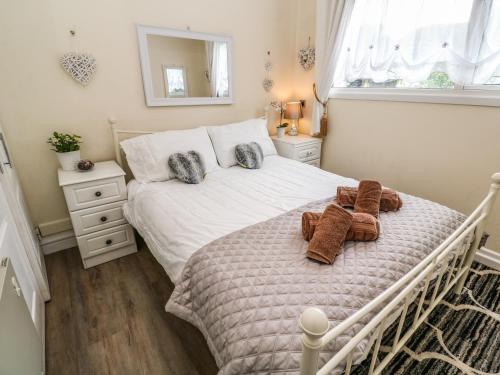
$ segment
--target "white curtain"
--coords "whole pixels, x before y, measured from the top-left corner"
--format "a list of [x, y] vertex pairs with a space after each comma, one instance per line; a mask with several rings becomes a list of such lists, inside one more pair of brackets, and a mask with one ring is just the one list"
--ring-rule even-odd
[[447, 73], [449, 77], [455, 84], [484, 83], [490, 78], [500, 62], [500, 0], [356, 0], [342, 43], [338, 68], [335, 74], [335, 82], [341, 79], [350, 82], [360, 79], [369, 79], [378, 82], [401, 78], [409, 82], [418, 82], [426, 80], [432, 72], [438, 71]]
[[480, 50], [477, 58], [476, 71], [474, 75], [473, 83], [477, 84], [486, 82], [495, 74], [500, 77], [500, 0], [491, 0], [492, 2], [489, 15], [487, 22], [486, 29], [483, 36]]
[[229, 82], [228, 81], [228, 67], [227, 44], [224, 42], [205, 41], [205, 46], [207, 58], [207, 69], [210, 86], [210, 95], [213, 97], [222, 97], [228, 95]]
[[207, 77], [209, 82], [210, 88], [210, 96], [215, 97], [216, 95], [215, 77], [214, 70], [214, 42], [212, 41], [207, 41], [205, 42], [205, 46], [207, 61]]
[[228, 93], [228, 67], [227, 48], [227, 44], [224, 42], [214, 42], [213, 58], [212, 71], [213, 81], [215, 96], [220, 97], [226, 96]]
[[[316, 91], [318, 96], [323, 102], [328, 100], [328, 95], [333, 82], [336, 63], [338, 59], [339, 45], [342, 43], [337, 43], [337, 37], [343, 33], [342, 31], [346, 26], [355, 0], [317, 0], [316, 5], [316, 38], [315, 42], [316, 52], [316, 66], [315, 75]], [[323, 106], [315, 100], [313, 108], [312, 126], [311, 133], [314, 134], [319, 132], [320, 128], [320, 120], [323, 113]]]

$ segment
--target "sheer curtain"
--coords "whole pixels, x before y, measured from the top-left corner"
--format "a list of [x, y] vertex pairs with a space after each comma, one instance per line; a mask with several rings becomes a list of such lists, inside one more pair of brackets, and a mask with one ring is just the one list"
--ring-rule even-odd
[[227, 45], [225, 42], [210, 41], [206, 41], [205, 46], [207, 58], [207, 69], [210, 86], [210, 95], [213, 97], [222, 97], [228, 95], [228, 68]]
[[410, 82], [418, 82], [427, 79], [432, 72], [440, 71], [446, 73], [454, 84], [486, 83], [500, 63], [500, 0], [356, 0], [342, 43], [338, 68], [335, 74], [335, 82], [342, 80], [350, 82], [360, 79], [370, 79], [376, 82], [382, 82], [392, 79], [401, 78]]
[[[315, 42], [316, 52], [316, 65], [315, 76], [316, 92], [321, 101], [326, 102], [328, 99], [329, 91], [333, 83], [334, 73], [336, 64], [338, 57], [339, 43], [337, 41], [337, 36], [342, 34], [342, 30], [347, 23], [354, 1], [355, 0], [317, 0], [316, 5], [316, 38]], [[323, 114], [323, 106], [315, 100], [313, 108], [311, 133], [314, 134], [318, 133], [320, 129], [320, 120]]]
[[209, 82], [210, 88], [210, 96], [215, 97], [216, 95], [216, 91], [213, 67], [214, 57], [214, 42], [212, 41], [206, 41], [205, 44], [205, 48], [207, 59], [207, 78]]
[[214, 42], [214, 61], [213, 65], [215, 81], [215, 91], [217, 97], [222, 97], [227, 95], [228, 91], [228, 69], [227, 48], [227, 44], [224, 42]]
[[500, 75], [500, 0], [492, 0], [492, 2], [486, 27], [482, 40], [481, 46], [477, 60], [478, 61], [473, 83], [476, 84], [487, 82], [496, 71], [496, 75]]

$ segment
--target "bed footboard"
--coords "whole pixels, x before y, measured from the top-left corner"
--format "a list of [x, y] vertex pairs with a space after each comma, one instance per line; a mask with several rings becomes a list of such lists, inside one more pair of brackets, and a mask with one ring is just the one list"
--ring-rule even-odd
[[[318, 308], [309, 308], [304, 311], [299, 320], [299, 325], [303, 332], [302, 344], [301, 375], [328, 374], [338, 366], [345, 366], [345, 374], [349, 375], [353, 364], [353, 354], [360, 342], [374, 335], [375, 339], [368, 374], [379, 374], [389, 362], [402, 348], [408, 340], [449, 291], [454, 288], [455, 293], [460, 293], [462, 290], [492, 207], [500, 188], [500, 172], [492, 175], [492, 181], [488, 195], [458, 229], [408, 273], [376, 298], [338, 325], [329, 330], [329, 323], [326, 314]], [[319, 352], [325, 345], [334, 340], [368, 314], [373, 315], [375, 316], [339, 351], [318, 370]], [[397, 329], [390, 346], [381, 348], [382, 339], [386, 329], [399, 319]], [[412, 323], [404, 330], [410, 305], [414, 300], [417, 301]], [[379, 359], [380, 351], [387, 353]]]

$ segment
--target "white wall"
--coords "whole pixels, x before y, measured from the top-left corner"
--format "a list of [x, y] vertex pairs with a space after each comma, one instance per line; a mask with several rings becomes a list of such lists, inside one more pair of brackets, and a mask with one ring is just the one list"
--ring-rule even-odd
[[[10, 141], [13, 158], [17, 166], [34, 222], [47, 234], [67, 229], [70, 224], [62, 192], [57, 183], [57, 159], [45, 142], [53, 129], [83, 135], [82, 156], [97, 161], [113, 158], [111, 134], [107, 120], [110, 115], [116, 117], [120, 126], [126, 128], [149, 129], [164, 129], [185, 128], [206, 124], [221, 124], [262, 115], [264, 106], [273, 98], [286, 99], [290, 93], [291, 62], [294, 58], [292, 32], [294, 8], [289, 6], [289, 0], [262, 0], [242, 1], [220, 0], [185, 0], [181, 3], [171, 0], [70, 0], [12, 0], [0, 2], [0, 83], [0, 120]], [[151, 108], [145, 107], [137, 43], [135, 23], [181, 29], [189, 26], [191, 30], [232, 36], [234, 41], [234, 105], [190, 107], [171, 107]], [[64, 53], [75, 49], [91, 53], [97, 60], [98, 67], [94, 80], [86, 87], [79, 86], [59, 66], [58, 59]], [[265, 76], [264, 63], [269, 49], [274, 66], [272, 77], [276, 84], [271, 94], [266, 94], [262, 88], [262, 81]], [[69, 29], [76, 27], [76, 38], [70, 38]]]

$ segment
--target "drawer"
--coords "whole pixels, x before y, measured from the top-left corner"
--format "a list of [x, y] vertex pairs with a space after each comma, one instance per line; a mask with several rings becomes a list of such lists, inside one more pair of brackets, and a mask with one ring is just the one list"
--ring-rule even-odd
[[308, 164], [319, 168], [320, 166], [320, 159], [314, 159], [316, 160], [312, 160], [304, 162], [306, 164]]
[[296, 160], [304, 162], [309, 160], [318, 159], [320, 158], [321, 148], [321, 144], [317, 143], [316, 143], [314, 144], [313, 144], [297, 147], [295, 151], [295, 156]]
[[135, 243], [135, 241], [132, 227], [128, 224], [127, 224], [78, 237], [77, 240], [82, 259], [84, 259], [106, 253]]
[[124, 218], [122, 206], [127, 201], [120, 201], [116, 202], [71, 212], [71, 218], [75, 235], [78, 236], [84, 235], [127, 223], [125, 218]]
[[118, 201], [126, 199], [126, 186], [123, 176], [116, 177], [64, 186], [63, 189], [69, 210], [73, 211], [96, 206]]

